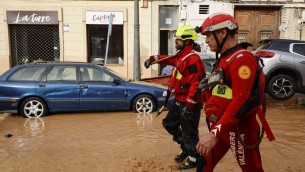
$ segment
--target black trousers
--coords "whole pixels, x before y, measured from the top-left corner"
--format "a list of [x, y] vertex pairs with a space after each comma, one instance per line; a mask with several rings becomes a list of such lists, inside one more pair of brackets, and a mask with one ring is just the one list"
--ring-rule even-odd
[[174, 98], [171, 102], [167, 116], [163, 119], [163, 127], [173, 136], [173, 140], [182, 146], [185, 146], [186, 149], [191, 152], [196, 152], [196, 145], [199, 140], [199, 134], [198, 129], [200, 118], [202, 106], [201, 104], [196, 104], [194, 108], [192, 109], [193, 113], [193, 116], [191, 120], [185, 120], [181, 118], [181, 113], [182, 109], [187, 105], [183, 102], [179, 102], [175, 99]]

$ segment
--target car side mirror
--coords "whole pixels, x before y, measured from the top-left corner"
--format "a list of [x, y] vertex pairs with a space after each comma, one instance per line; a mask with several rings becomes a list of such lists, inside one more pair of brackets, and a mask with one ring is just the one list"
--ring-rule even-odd
[[114, 78], [113, 81], [114, 84], [119, 85], [120, 85], [120, 80], [118, 78]]

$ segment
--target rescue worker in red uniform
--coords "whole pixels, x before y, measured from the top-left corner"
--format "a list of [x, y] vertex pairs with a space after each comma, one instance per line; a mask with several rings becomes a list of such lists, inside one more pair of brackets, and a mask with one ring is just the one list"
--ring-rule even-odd
[[[238, 27], [237, 23], [231, 15], [224, 13], [216, 13], [207, 18], [203, 23], [201, 27], [201, 34], [206, 36], [206, 42], [212, 51], [216, 52], [216, 56], [217, 60], [215, 65], [213, 71], [222, 71], [224, 76], [223, 83], [210, 88], [210, 94], [204, 108], [208, 122], [211, 124], [209, 133], [202, 136], [199, 141], [196, 147], [198, 153], [205, 157], [206, 163], [203, 172], [212, 172], [214, 168], [230, 148], [243, 172], [263, 172], [259, 146], [249, 149], [244, 145], [255, 145], [259, 139], [260, 129], [256, 116], [258, 106], [254, 106], [250, 108], [251, 100], [254, 99], [253, 89], [256, 82], [259, 83], [260, 91], [259, 95], [263, 96], [264, 82], [264, 77], [263, 72], [256, 74], [260, 66], [256, 59], [251, 53], [240, 46], [237, 39]], [[260, 102], [262, 98], [258, 97]], [[220, 56], [218, 60], [218, 53]]]
[[[186, 25], [177, 29], [175, 37], [175, 45], [178, 52], [176, 56], [167, 60], [162, 61], [161, 63], [174, 66], [171, 77], [168, 84], [168, 89], [174, 95], [175, 99], [171, 102], [167, 116], [163, 120], [163, 125], [167, 132], [173, 136], [173, 140], [179, 144], [182, 151], [175, 158], [175, 162], [182, 162], [187, 158], [186, 162], [181, 164], [179, 167], [180, 170], [184, 170], [192, 168], [196, 168], [199, 155], [196, 150], [196, 145], [199, 139], [198, 127], [200, 118], [200, 112], [202, 108], [202, 92], [197, 90], [200, 80], [205, 77], [205, 70], [200, 58], [194, 51], [193, 46], [196, 45], [194, 41], [198, 38], [196, 33], [193, 27]], [[147, 69], [153, 62], [168, 57], [165, 55], [155, 55], [146, 60], [144, 64]]]

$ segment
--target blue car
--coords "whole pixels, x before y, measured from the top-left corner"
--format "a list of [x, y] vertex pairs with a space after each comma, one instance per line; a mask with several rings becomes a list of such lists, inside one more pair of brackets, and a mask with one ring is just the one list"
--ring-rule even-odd
[[73, 62], [68, 63], [66, 62], [43, 62], [20, 65], [16, 66], [10, 69], [0, 76], [0, 112], [18, 113], [25, 117], [39, 117], [46, 116], [49, 112], [94, 111], [124, 111], [145, 112], [152, 112], [164, 105], [166, 88], [160, 85], [155, 85], [145, 82], [133, 82], [117, 74], [108, 68], [99, 66], [91, 63]]

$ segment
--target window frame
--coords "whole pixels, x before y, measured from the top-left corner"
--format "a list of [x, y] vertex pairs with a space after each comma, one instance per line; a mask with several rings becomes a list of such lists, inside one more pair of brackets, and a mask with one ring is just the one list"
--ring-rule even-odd
[[[83, 82], [96, 82], [109, 83], [113, 83], [113, 82], [115, 78], [112, 74], [109, 73], [105, 70], [98, 68], [90, 66], [80, 66], [80, 73], [81, 75], [80, 80]], [[100, 75], [100, 72], [97, 76], [104, 76], [106, 75], [111, 78], [107, 80], [100, 79], [102, 80], [94, 80], [94, 74], [93, 72], [96, 71], [101, 72], [104, 74]], [[90, 80], [83, 80], [82, 71], [83, 69], [88, 73]], [[92, 69], [92, 71], [88, 70], [91, 69]]]
[[[23, 67], [16, 70], [7, 78], [7, 81], [18, 81], [35, 82], [39, 82], [43, 76], [46, 70], [47, 70], [47, 66], [26, 66], [28, 67]], [[24, 71], [28, 69], [34, 73], [31, 74], [26, 76], [32, 77], [32, 78], [34, 79], [26, 79], [24, 75], [29, 71]], [[40, 68], [43, 70], [39, 72], [41, 73], [36, 74], [36, 78], [35, 76], [36, 79], [33, 78], [35, 75], [35, 74], [40, 70], [36, 68]], [[17, 79], [13, 78], [13, 77], [18, 74], [23, 77], [17, 77], [21, 79]], [[20, 71], [20, 75], [19, 73]]]
[[[77, 82], [79, 81], [78, 72], [78, 67], [74, 65], [56, 65], [52, 67], [45, 76], [44, 81], [47, 82]], [[66, 68], [75, 68], [75, 81], [74, 79], [72, 80], [63, 79], [63, 75], [65, 71]], [[49, 75], [55, 68], [59, 68], [57, 72], [55, 77], [58, 77], [58, 80], [57, 78], [53, 80], [48, 79]], [[60, 76], [60, 80], [59, 78]], [[62, 73], [59, 73], [60, 72]]]
[[[290, 49], [291, 53], [293, 53], [301, 56], [305, 56], [305, 47], [305, 43], [293, 43], [290, 45]], [[295, 46], [296, 45], [303, 45], [304, 47], [303, 52], [304, 54], [301, 54], [298, 52], [293, 51], [296, 49]]]
[[[104, 65], [106, 53], [108, 33], [108, 25], [98, 25], [88, 24], [86, 25], [87, 33], [87, 61], [91, 63], [101, 64]], [[107, 57], [107, 64], [114, 65], [124, 65], [124, 59], [125, 61], [124, 54], [124, 26], [123, 24], [121, 25], [112, 25], [112, 32], [110, 37], [109, 38], [109, 45]], [[93, 46], [94, 42], [91, 41], [93, 41], [97, 42], [95, 43], [100, 45]], [[96, 47], [102, 47], [100, 48], [94, 48]], [[101, 42], [99, 43], [98, 42], [99, 40]], [[94, 40], [92, 39], [95, 38]], [[121, 47], [120, 45], [121, 42]]]

